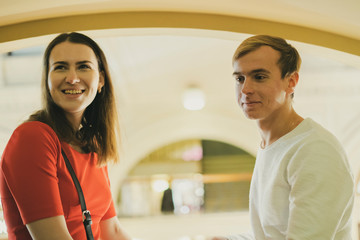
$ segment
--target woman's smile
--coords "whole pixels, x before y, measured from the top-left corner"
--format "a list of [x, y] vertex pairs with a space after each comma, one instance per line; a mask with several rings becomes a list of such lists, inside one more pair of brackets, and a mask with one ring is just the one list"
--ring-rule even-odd
[[69, 89], [65, 90], [62, 90], [63, 93], [67, 95], [69, 94], [72, 95], [77, 95], [81, 94], [86, 90], [74, 89]]

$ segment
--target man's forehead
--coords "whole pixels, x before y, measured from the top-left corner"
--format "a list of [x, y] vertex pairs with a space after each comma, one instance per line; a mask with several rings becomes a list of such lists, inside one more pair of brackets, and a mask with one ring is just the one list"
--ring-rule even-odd
[[256, 70], [263, 69], [269, 71], [273, 68], [278, 66], [278, 61], [280, 57], [280, 53], [270, 47], [266, 46], [263, 46], [251, 52], [250, 52], [234, 61], [233, 67], [236, 73], [237, 72], [248, 72]]

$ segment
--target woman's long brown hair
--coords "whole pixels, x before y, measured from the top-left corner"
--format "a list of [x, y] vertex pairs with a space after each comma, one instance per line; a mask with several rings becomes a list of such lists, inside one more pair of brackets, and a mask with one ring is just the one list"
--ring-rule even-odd
[[[85, 35], [80, 33], [73, 32], [71, 33], [64, 33], [57, 36], [48, 46], [45, 51], [43, 59], [42, 92], [42, 98], [43, 108], [31, 115], [27, 121], [41, 121], [51, 126], [58, 136], [60, 140], [70, 143], [74, 143], [80, 146], [84, 152], [95, 152], [99, 155], [98, 166], [104, 165], [110, 161], [115, 162], [119, 160], [118, 148], [120, 133], [114, 90], [107, 63], [104, 53], [95, 41]], [[63, 109], [56, 105], [51, 96], [48, 85], [49, 59], [52, 49], [57, 45], [66, 41], [73, 43], [82, 44], [90, 47], [94, 52], [98, 62], [99, 71], [104, 75], [104, 85], [101, 92], [97, 94], [94, 100], [86, 109], [83, 116], [80, 129], [74, 129], [65, 116]]]

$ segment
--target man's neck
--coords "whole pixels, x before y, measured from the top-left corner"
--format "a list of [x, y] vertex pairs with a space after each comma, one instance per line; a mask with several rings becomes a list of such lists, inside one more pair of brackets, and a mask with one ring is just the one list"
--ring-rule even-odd
[[282, 114], [277, 114], [276, 116], [270, 117], [267, 119], [262, 120], [258, 120], [257, 122], [260, 132], [262, 140], [261, 147], [264, 148], [270, 145], [274, 142], [294, 129], [303, 121], [303, 118], [296, 113], [292, 107], [289, 111]]

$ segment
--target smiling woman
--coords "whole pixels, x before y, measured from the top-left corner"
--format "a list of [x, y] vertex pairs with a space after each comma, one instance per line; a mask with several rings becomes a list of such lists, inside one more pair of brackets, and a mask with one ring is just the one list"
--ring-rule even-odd
[[[120, 226], [116, 213], [109, 185], [109, 180], [106, 163], [117, 160], [117, 145], [116, 132], [118, 124], [112, 85], [105, 56], [100, 48], [93, 40], [82, 34], [76, 33], [66, 33], [58, 36], [48, 45], [44, 55], [44, 68], [42, 86], [44, 105], [43, 109], [31, 115], [29, 119], [15, 130], [2, 156], [0, 178], [0, 190], [5, 220], [10, 239], [33, 239], [40, 240], [47, 239], [62, 240], [81, 239], [126, 240], [130, 239]], [[72, 167], [82, 189], [86, 204], [81, 199], [73, 182], [73, 176], [68, 173], [68, 162]], [[90, 229], [83, 221], [84, 214], [92, 224]]]

